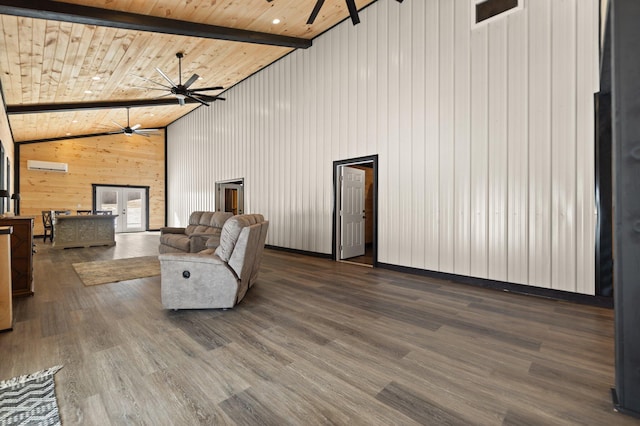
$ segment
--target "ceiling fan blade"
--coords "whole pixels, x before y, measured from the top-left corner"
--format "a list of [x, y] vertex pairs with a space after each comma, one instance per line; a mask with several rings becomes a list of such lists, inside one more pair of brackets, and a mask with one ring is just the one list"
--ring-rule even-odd
[[[135, 77], [146, 81], [160, 86], [164, 88], [170, 89], [172, 87], [157, 82], [153, 80], [149, 79], [145, 77], [140, 76], [133, 74], [129, 74]], [[160, 90], [162, 89], [157, 89]]]
[[214, 96], [199, 94], [197, 94], [198, 97], [203, 100], [207, 102], [212, 102], [218, 100], [225, 100], [225, 98], [222, 98], [218, 96]]
[[176, 87], [176, 85], [163, 71], [156, 67], [156, 71], [161, 74], [162, 77], [170, 83], [172, 87]]
[[186, 83], [185, 81], [184, 87], [187, 88], [200, 78], [198, 74], [193, 74], [187, 81]]
[[157, 129], [142, 129], [138, 130], [134, 130], [133, 133], [146, 137], [159, 135], [159, 132], [158, 134]]
[[317, 0], [316, 4], [306, 24], [309, 25], [313, 24], [324, 2], [324, 0]]
[[196, 101], [206, 106], [210, 106], [209, 105], [208, 103], [201, 99], [197, 96], [192, 96], [194, 95], [187, 94], [186, 97], [188, 97], [188, 98]]
[[122, 130], [124, 131], [125, 129], [126, 128], [122, 126], [116, 122], [112, 120], [111, 119], [112, 123], [113, 123]]
[[136, 131], [133, 133], [135, 133], [142, 136], [146, 137], [153, 136], [157, 136], [161, 134], [158, 132], [148, 132]]
[[141, 124], [137, 124], [131, 127], [132, 130], [136, 130], [141, 127]]
[[165, 91], [172, 88], [168, 87], [165, 88], [161, 88], [141, 86], [133, 85], [135, 86], [130, 86], [128, 87], [134, 88], [146, 90], [152, 90]]
[[175, 96], [171, 93], [167, 93], [167, 94], [162, 95], [152, 98], [155, 99], [159, 99], [170, 96]]
[[360, 21], [357, 8], [355, 2], [355, 0], [346, 0], [346, 2], [349, 12], [353, 25], [360, 23]]
[[221, 90], [225, 88], [221, 86], [214, 86], [212, 87], [208, 87], [191, 89], [190, 91], [193, 92], [209, 91], [214, 90]]

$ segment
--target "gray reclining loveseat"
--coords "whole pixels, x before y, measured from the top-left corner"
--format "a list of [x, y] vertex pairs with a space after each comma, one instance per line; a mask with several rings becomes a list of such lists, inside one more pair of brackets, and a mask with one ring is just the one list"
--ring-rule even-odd
[[224, 223], [220, 238], [220, 244], [215, 250], [207, 249], [198, 253], [166, 253], [159, 256], [161, 267], [161, 292], [162, 304], [165, 309], [185, 309], [230, 308], [242, 300], [247, 291], [256, 281], [263, 253], [269, 223], [259, 214], [235, 215]]

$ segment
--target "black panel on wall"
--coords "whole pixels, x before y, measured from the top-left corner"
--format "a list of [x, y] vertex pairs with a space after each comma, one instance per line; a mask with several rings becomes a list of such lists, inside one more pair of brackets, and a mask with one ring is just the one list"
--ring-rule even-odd
[[596, 192], [596, 203], [598, 211], [596, 229], [596, 294], [602, 296], [613, 296], [613, 269], [612, 206], [611, 145], [612, 141], [611, 124], [611, 93], [600, 93], [595, 96], [597, 132], [596, 133], [595, 160], [596, 176], [595, 186]]
[[613, 177], [614, 243], [615, 357], [616, 365], [614, 403], [620, 411], [640, 417], [640, 205], [640, 54], [640, 2], [636, 0], [615, 0], [611, 3], [612, 43], [612, 98], [613, 160], [612, 167]]

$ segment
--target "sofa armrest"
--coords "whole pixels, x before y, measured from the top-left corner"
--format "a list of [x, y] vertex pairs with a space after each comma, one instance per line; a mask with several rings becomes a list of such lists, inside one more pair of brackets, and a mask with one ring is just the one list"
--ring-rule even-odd
[[185, 232], [185, 228], [183, 227], [161, 227], [160, 230], [161, 234], [184, 234]]
[[197, 253], [207, 248], [206, 244], [208, 240], [212, 235], [211, 233], [196, 233], [189, 235], [190, 243], [190, 253]]
[[236, 302], [238, 290], [238, 281], [232, 269], [218, 257], [212, 254], [188, 253], [166, 253], [158, 256], [161, 266], [161, 294], [162, 304], [165, 309], [195, 309], [218, 308], [232, 308]]

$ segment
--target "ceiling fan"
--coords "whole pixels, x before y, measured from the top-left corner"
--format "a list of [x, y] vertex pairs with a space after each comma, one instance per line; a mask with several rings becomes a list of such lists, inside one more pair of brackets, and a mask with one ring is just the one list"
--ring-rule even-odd
[[215, 95], [210, 95], [201, 92], [220, 90], [224, 87], [218, 86], [199, 88], [191, 88], [192, 84], [196, 82], [199, 78], [199, 74], [193, 74], [183, 85], [182, 80], [182, 59], [184, 56], [183, 52], [177, 52], [176, 56], [179, 62], [179, 75], [177, 84], [160, 69], [156, 67], [156, 70], [170, 85], [163, 84], [143, 77], [136, 76], [163, 88], [153, 87], [145, 87], [145, 89], [160, 90], [168, 91], [168, 93], [162, 96], [175, 96], [181, 106], [185, 105], [186, 98], [200, 103], [206, 106], [209, 106], [208, 102], [226, 99]]
[[130, 126], [129, 108], [127, 108], [127, 123], [126, 127], [121, 126], [118, 122], [112, 121], [114, 124], [120, 128], [120, 130], [112, 132], [109, 132], [109, 134], [116, 134], [123, 133], [127, 136], [131, 136], [135, 134], [141, 135], [146, 137], [157, 134], [159, 129], [141, 129], [141, 124], [137, 124], [133, 126]]
[[[353, 25], [360, 23], [360, 21], [357, 8], [354, 0], [346, 0], [346, 2]], [[315, 20], [325, 0], [317, 0], [313, 10], [307, 22], [307, 25], [311, 25]], [[401, 4], [404, 0], [396, 0]]]

